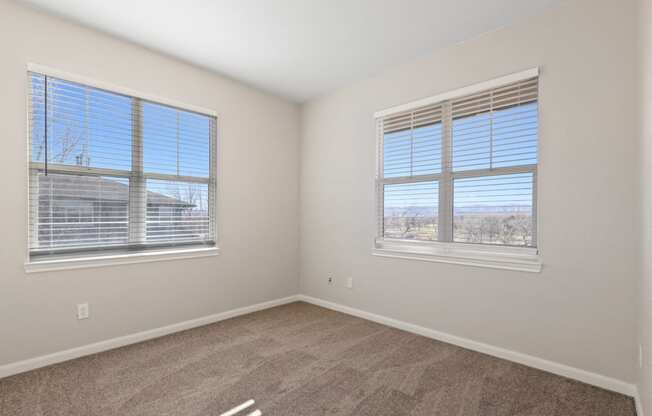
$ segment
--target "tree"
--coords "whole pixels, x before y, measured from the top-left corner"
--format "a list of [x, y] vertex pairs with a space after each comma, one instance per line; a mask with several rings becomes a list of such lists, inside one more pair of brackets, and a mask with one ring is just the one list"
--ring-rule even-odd
[[[50, 153], [48, 156], [48, 162], [59, 163], [65, 163], [70, 155], [76, 150], [81, 141], [81, 136], [74, 134], [73, 129], [68, 126], [62, 136], [54, 140], [54, 145], [50, 147], [57, 149], [57, 153]], [[41, 140], [39, 144], [36, 154], [35, 160], [40, 160], [44, 157], [45, 147], [45, 140]], [[88, 164], [89, 159], [86, 151], [84, 150], [77, 156], [77, 165]]]

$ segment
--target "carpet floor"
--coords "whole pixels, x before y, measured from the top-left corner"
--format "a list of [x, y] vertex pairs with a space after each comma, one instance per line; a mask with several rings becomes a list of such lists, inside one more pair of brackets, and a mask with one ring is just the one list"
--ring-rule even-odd
[[631, 398], [514, 363], [301, 302], [297, 302], [148, 341], [65, 362], [0, 380], [0, 416], [77, 415], [111, 415], [120, 416], [143, 415], [216, 416], [250, 399], [255, 399], [255, 405], [238, 414], [243, 416], [257, 408], [266, 416], [369, 415], [544, 416], [634, 416], [635, 408]]

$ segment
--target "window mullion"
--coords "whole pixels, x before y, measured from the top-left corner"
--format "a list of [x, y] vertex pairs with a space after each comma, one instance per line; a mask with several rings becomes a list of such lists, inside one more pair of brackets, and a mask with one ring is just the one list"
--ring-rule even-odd
[[438, 240], [442, 242], [448, 242], [452, 241], [453, 230], [452, 195], [452, 177], [451, 173], [452, 165], [452, 115], [450, 102], [444, 102], [442, 105], [442, 164], [442, 172], [439, 185], [438, 230]]
[[439, 174], [429, 174], [414, 176], [394, 177], [386, 178], [379, 180], [384, 184], [399, 184], [414, 183], [430, 181], [439, 181], [442, 179], [442, 175], [438, 173]]
[[132, 98], [132, 152], [131, 156], [132, 166], [129, 184], [129, 244], [144, 244], [146, 237], [146, 192], [143, 163], [142, 115], [142, 107], [141, 100], [137, 98]]

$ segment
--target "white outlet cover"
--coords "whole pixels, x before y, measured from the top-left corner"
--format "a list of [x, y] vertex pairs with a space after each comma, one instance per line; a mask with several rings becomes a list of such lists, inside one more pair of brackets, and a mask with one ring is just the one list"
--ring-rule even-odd
[[81, 320], [89, 318], [89, 307], [88, 303], [77, 304], [77, 319]]
[[353, 278], [351, 277], [350, 276], [347, 280], [347, 285], [346, 287], [351, 289], [352, 287], [353, 289]]

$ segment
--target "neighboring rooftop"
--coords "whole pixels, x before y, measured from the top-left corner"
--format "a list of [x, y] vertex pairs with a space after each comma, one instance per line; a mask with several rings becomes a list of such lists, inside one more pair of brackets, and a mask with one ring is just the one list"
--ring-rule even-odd
[[[65, 191], [55, 194], [58, 199], [67, 194], [74, 199], [98, 200], [111, 201], [121, 201], [128, 202], [129, 192], [129, 187], [126, 181], [114, 180], [103, 177], [54, 174], [46, 176], [39, 176], [39, 186], [51, 186]], [[180, 199], [157, 192], [147, 191], [147, 203], [152, 205], [186, 207], [194, 207], [194, 205]]]

